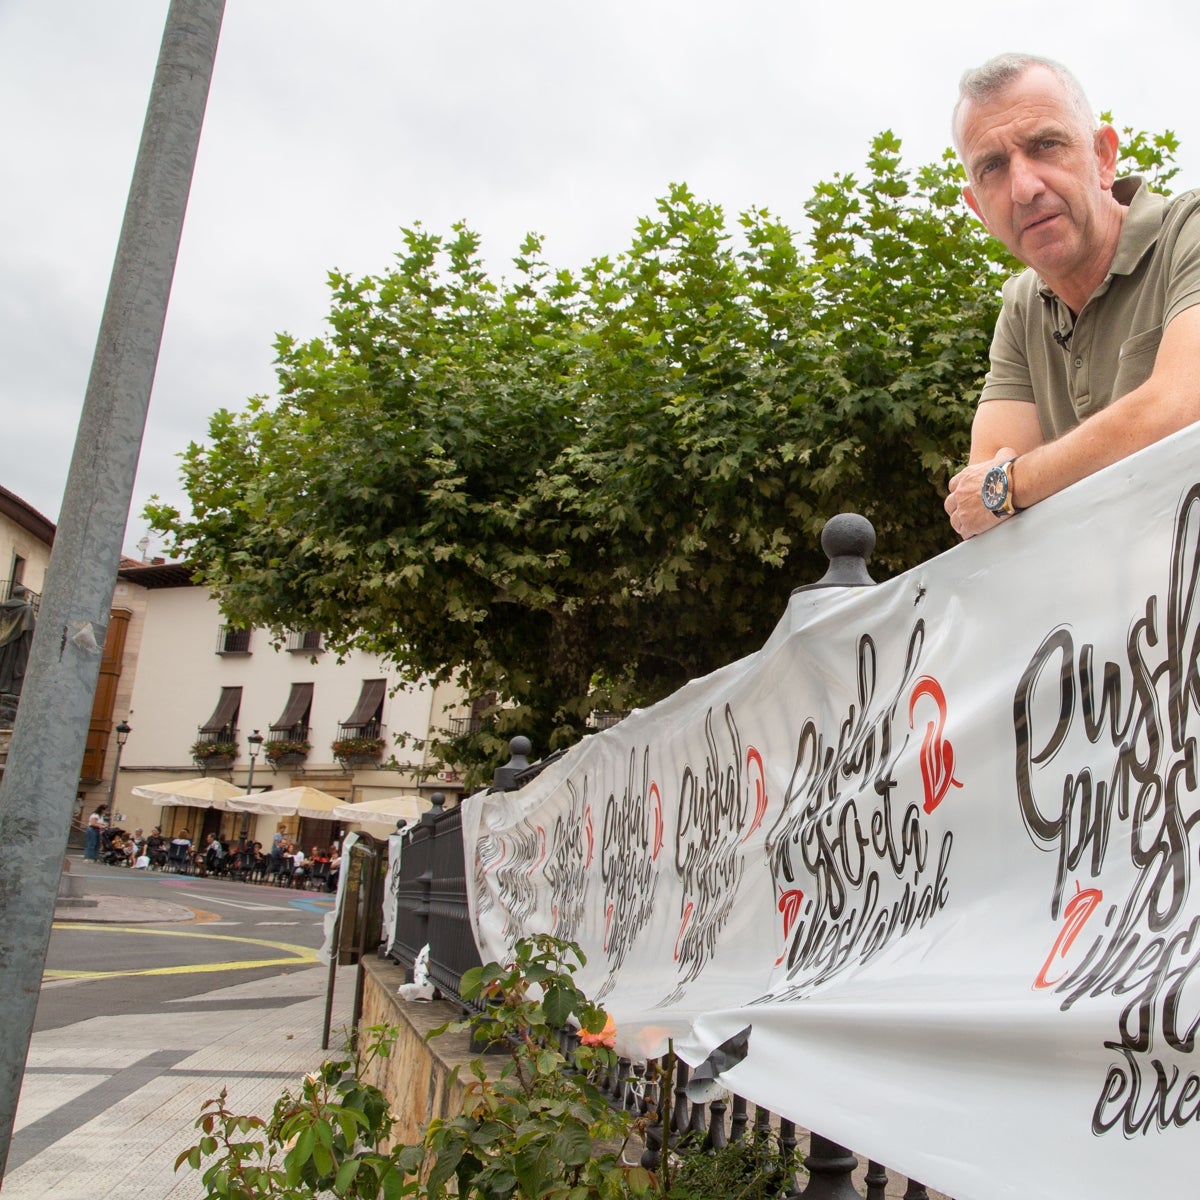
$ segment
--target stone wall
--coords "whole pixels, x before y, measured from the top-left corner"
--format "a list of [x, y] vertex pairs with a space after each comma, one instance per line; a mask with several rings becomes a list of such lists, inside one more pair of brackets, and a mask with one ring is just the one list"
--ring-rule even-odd
[[470, 1050], [470, 1038], [467, 1032], [447, 1032], [428, 1042], [424, 1039], [430, 1031], [461, 1016], [460, 1008], [445, 1001], [404, 1001], [397, 994], [397, 988], [407, 979], [404, 969], [388, 961], [369, 958], [364, 961], [363, 1012], [359, 1028], [363, 1033], [373, 1025], [395, 1025], [400, 1032], [391, 1056], [374, 1060], [365, 1076], [386, 1094], [397, 1122], [393, 1137], [393, 1143], [413, 1143], [420, 1139], [424, 1125], [434, 1116], [456, 1116], [461, 1112], [466, 1093], [460, 1083], [451, 1083], [448, 1076], [457, 1065], [464, 1080], [472, 1079], [466, 1065], [479, 1054]]

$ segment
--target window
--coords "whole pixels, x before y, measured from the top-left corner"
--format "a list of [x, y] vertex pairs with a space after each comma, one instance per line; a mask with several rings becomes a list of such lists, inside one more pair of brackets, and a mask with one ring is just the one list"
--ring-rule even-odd
[[235, 687], [222, 687], [217, 705], [209, 719], [199, 727], [200, 741], [237, 742], [237, 723], [242, 695], [242, 686]]
[[269, 727], [272, 736], [268, 741], [289, 740], [306, 740], [309, 733], [314, 684], [310, 682], [292, 684], [286, 705], [278, 720]]
[[250, 654], [250, 639], [251, 631], [247, 629], [239, 629], [229, 625], [220, 625], [216, 654], [222, 655]]
[[314, 654], [323, 652], [322, 635], [319, 631], [310, 630], [306, 631], [292, 631], [289, 635], [286, 648], [289, 653], [303, 653]]
[[381, 733], [383, 704], [386, 693], [386, 680], [364, 680], [360, 696], [352, 713], [340, 727], [339, 736], [378, 737]]

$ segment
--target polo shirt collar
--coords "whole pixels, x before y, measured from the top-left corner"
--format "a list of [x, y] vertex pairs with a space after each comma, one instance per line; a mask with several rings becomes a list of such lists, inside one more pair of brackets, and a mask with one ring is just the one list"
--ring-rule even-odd
[[1110, 269], [1110, 275], [1127, 275], [1132, 272], [1145, 254], [1157, 240], [1161, 229], [1166, 202], [1165, 197], [1151, 191], [1140, 177], [1132, 176], [1115, 181], [1113, 188], [1114, 196], [1128, 208], [1115, 256]]
[[[1112, 275], [1129, 275], [1157, 240], [1161, 229], [1166, 202], [1164, 197], [1151, 191], [1140, 176], [1129, 176], [1114, 181], [1113, 196], [1128, 209], [1122, 228], [1116, 252], [1103, 288]], [[1044, 297], [1049, 298], [1056, 295], [1039, 274], [1038, 278], [1038, 293]]]

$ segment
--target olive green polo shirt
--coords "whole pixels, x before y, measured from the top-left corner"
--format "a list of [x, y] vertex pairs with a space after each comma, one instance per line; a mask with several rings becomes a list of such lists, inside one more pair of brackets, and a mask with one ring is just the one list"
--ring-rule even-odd
[[1033, 269], [1028, 269], [1003, 285], [1003, 305], [992, 342], [989, 369], [979, 402], [997, 399], [1036, 402], [1043, 438], [1051, 441], [1146, 381], [1152, 372], [1164, 328], [1182, 310], [1200, 302], [1200, 190], [1168, 198], [1149, 191], [1138, 177], [1127, 178], [1115, 182], [1112, 193], [1128, 209], [1111, 269], [1076, 318]]

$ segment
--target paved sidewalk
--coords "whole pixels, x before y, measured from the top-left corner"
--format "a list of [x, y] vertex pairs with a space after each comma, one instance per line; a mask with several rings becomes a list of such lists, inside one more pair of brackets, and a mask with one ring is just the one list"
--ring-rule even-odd
[[[94, 1200], [100, 1197], [196, 1200], [205, 1194], [197, 1171], [172, 1169], [176, 1156], [199, 1138], [194, 1123], [205, 1101], [227, 1088], [231, 1108], [267, 1115], [284, 1086], [295, 1089], [300, 1077], [342, 1046], [352, 1007], [355, 967], [340, 968], [336, 976], [330, 1052], [320, 1050], [328, 969], [322, 966], [219, 989], [164, 1005], [161, 1014], [101, 1016], [33, 1035], [2, 1192], [4, 1200]], [[59, 919], [113, 921], [194, 919], [194, 912], [177, 905], [112, 897], [90, 897], [102, 901], [95, 909], [69, 907], [56, 914]], [[179, 908], [181, 916], [162, 911]]]
[[180, 904], [128, 896], [111, 896], [88, 893], [86, 905], [67, 904], [55, 908], [54, 921], [91, 922], [125, 924], [191, 921], [196, 920], [196, 911]]

